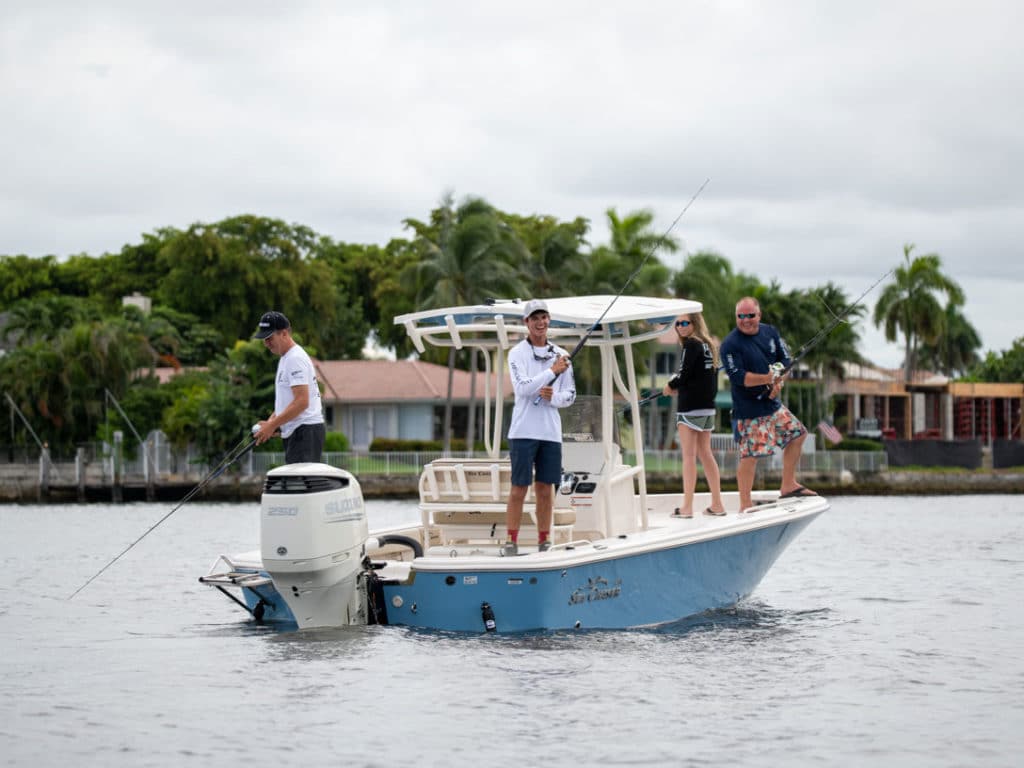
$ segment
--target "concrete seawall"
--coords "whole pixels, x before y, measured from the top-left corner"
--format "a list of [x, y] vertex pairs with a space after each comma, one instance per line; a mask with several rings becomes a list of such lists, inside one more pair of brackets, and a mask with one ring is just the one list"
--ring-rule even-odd
[[[117, 488], [103, 476], [89, 474], [77, 480], [74, 467], [55, 464], [45, 482], [41, 482], [39, 469], [30, 465], [0, 465], [0, 503], [100, 503], [142, 501], [177, 502], [192, 492], [205, 476], [167, 476], [148, 484], [140, 477], [126, 476]], [[823, 495], [899, 495], [1024, 493], [1024, 473], [1004, 471], [900, 471], [848, 474], [841, 478], [831, 475], [801, 475], [801, 481]], [[207, 484], [195, 498], [210, 501], [236, 502], [258, 500], [262, 491], [263, 476], [227, 474]], [[358, 478], [364, 496], [368, 498], [417, 498], [418, 477], [414, 475], [365, 474]], [[647, 488], [652, 494], [681, 491], [681, 477], [674, 473], [648, 473]], [[758, 476], [755, 488], [777, 488], [778, 477], [768, 473]], [[723, 490], [735, 490], [735, 478], [723, 476]], [[706, 488], [702, 477], [697, 488]]]

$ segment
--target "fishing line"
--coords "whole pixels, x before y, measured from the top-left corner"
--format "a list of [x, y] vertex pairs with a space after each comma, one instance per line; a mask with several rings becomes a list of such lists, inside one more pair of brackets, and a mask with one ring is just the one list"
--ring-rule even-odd
[[218, 476], [229, 466], [247, 453], [255, 444], [255, 435], [244, 437], [235, 447], [230, 450], [210, 474], [198, 484], [169, 512], [161, 518], [92, 576], [66, 599], [71, 600], [80, 592], [155, 529], [179, 509], [209, 483]]
[[[834, 311], [822, 300], [827, 311], [834, 318], [828, 326], [820, 330], [812, 339], [805, 343], [791, 359], [789, 367], [780, 367], [776, 378], [780, 378], [785, 375], [818, 344], [834, 330], [863, 300], [874, 288], [893, 272], [895, 268], [888, 271], [874, 283], [852, 304], [841, 315], [836, 315]], [[658, 399], [664, 393], [658, 392], [638, 401], [638, 407]], [[623, 413], [632, 406], [627, 406], [622, 409]], [[762, 385], [767, 387], [770, 392], [770, 385]]]
[[[599, 326], [603, 319], [641, 270], [649, 259], [657, 250], [659, 246], [668, 236], [679, 221], [709, 182], [711, 178], [707, 178], [694, 194], [686, 205], [677, 216], [654, 245], [649, 250], [635, 270], [630, 275], [620, 291], [612, 300], [605, 309], [580, 340], [568, 357], [570, 362], [577, 356], [589, 338]], [[542, 398], [539, 393], [532, 404], [537, 405]], [[560, 374], [556, 373], [553, 380], [548, 386], [552, 386]]]
[[834, 318], [830, 324], [818, 332], [814, 337], [804, 344], [792, 358], [790, 364], [782, 369], [779, 375], [781, 376], [787, 373], [818, 344], [822, 341], [851, 313], [878, 284], [895, 271], [895, 267], [886, 272], [874, 283], [852, 304], [841, 314], [837, 316], [829, 309]]

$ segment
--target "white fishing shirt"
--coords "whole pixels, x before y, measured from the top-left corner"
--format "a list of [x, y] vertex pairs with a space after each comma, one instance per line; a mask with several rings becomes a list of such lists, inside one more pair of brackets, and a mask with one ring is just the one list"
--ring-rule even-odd
[[[535, 348], [527, 338], [511, 349], [508, 358], [510, 373], [515, 400], [508, 433], [508, 439], [534, 439], [562, 443], [561, 421], [558, 409], [571, 405], [576, 398], [575, 385], [571, 365], [556, 379], [551, 367], [557, 357], [569, 355], [567, 351], [553, 344]], [[554, 390], [551, 401], [542, 398], [534, 405], [541, 387], [552, 385]]]
[[300, 345], [295, 344], [279, 359], [275, 384], [275, 413], [281, 414], [294, 399], [293, 386], [304, 385], [308, 387], [309, 394], [307, 408], [294, 419], [281, 425], [281, 436], [286, 439], [300, 426], [308, 424], [319, 424], [324, 422], [320, 392], [317, 384], [314, 367], [310, 357]]

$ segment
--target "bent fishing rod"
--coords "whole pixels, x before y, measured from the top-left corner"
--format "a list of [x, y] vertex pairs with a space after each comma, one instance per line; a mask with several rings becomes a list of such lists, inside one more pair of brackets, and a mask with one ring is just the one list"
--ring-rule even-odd
[[[569, 362], [571, 363], [600, 324], [615, 303], [622, 295], [649, 259], [657, 250], [660, 244], [664, 242], [679, 221], [709, 182], [711, 178], [707, 178], [698, 189], [655, 244], [649, 250], [635, 270], [631, 273], [620, 291], [611, 301], [602, 313], [581, 338], [569, 355]], [[532, 404], [537, 405], [542, 399], [539, 393]], [[552, 386], [560, 374], [556, 373], [553, 380], [548, 386]]]
[[777, 382], [789, 374], [792, 370], [811, 350], [825, 339], [835, 328], [839, 326], [854, 309], [861, 304], [866, 297], [874, 288], [896, 270], [894, 268], [889, 270], [877, 280], [838, 316], [828, 308], [834, 319], [807, 342], [800, 347], [796, 354], [792, 356], [788, 365], [778, 362], [774, 363], [769, 367], [773, 376], [771, 383], [763, 385], [766, 389], [757, 399], [762, 399], [771, 392]]
[[829, 325], [822, 329], [799, 349], [792, 357], [789, 364], [778, 369], [777, 379], [785, 375], [816, 346], [826, 338], [835, 328], [839, 326], [852, 311], [863, 302], [866, 297], [874, 288], [896, 270], [894, 268], [889, 270], [877, 280], [852, 304], [840, 315], [836, 315], [829, 310], [834, 318]]
[[166, 514], [73, 592], [67, 599], [71, 600], [110, 567], [192, 498], [233, 463], [242, 457], [255, 445], [256, 438], [254, 433], [250, 436], [246, 436], [233, 448], [228, 452], [211, 473], [191, 490], [171, 511]]

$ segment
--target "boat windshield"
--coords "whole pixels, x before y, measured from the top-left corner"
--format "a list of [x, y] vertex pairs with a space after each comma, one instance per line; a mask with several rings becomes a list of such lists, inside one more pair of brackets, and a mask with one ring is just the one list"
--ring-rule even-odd
[[[602, 442], [601, 397], [596, 395], [577, 395], [574, 403], [560, 411], [563, 434], [563, 441], [567, 443]], [[611, 443], [619, 444], [618, 425], [614, 423]]]

